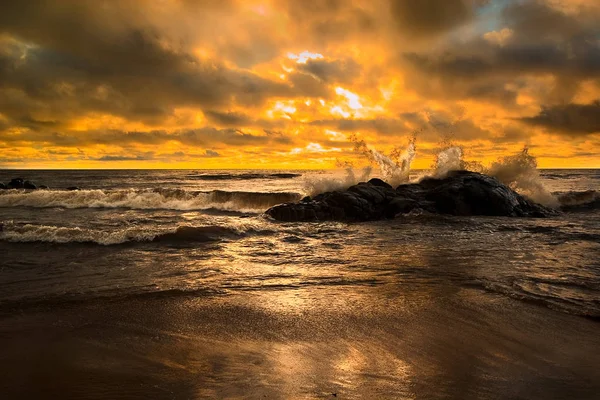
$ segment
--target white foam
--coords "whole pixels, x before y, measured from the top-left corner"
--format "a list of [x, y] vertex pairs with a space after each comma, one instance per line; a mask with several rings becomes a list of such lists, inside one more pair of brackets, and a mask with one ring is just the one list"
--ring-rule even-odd
[[537, 161], [534, 156], [530, 155], [526, 146], [523, 150], [515, 155], [505, 157], [491, 165], [485, 172], [487, 174], [496, 178], [507, 186], [541, 204], [551, 207], [559, 207], [559, 200], [551, 193], [546, 188], [543, 184], [537, 166]]
[[300, 196], [292, 193], [260, 193], [238, 192], [219, 192], [197, 193], [177, 189], [149, 190], [120, 189], [122, 190], [85, 190], [73, 191], [51, 190], [24, 191], [16, 190], [5, 191], [0, 194], [0, 207], [8, 207], [23, 206], [41, 208], [57, 207], [66, 208], [122, 208], [139, 209], [204, 210], [213, 208], [224, 210], [246, 212], [261, 212], [271, 206], [282, 202], [295, 200]]

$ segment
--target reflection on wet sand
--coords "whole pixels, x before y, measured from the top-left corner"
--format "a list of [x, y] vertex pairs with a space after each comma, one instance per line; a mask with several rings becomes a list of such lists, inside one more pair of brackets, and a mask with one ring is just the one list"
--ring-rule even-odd
[[2, 319], [0, 325], [4, 337], [0, 365], [7, 398], [151, 398], [155, 399], [206, 398], [335, 398], [437, 398], [560, 398], [567, 395], [579, 398], [593, 398], [599, 388], [600, 372], [596, 369], [600, 348], [596, 322], [523, 303], [476, 289], [452, 290], [448, 287], [428, 285], [402, 285], [398, 283], [363, 286], [333, 286], [320, 288], [254, 291], [214, 297], [139, 298], [134, 300], [75, 304], [55, 310], [37, 309]]

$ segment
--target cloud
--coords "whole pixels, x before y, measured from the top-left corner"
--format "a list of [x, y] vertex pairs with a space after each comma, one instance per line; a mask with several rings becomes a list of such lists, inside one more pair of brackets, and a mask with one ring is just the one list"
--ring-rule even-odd
[[327, 127], [341, 131], [347, 132], [366, 131], [375, 132], [386, 135], [402, 135], [407, 133], [411, 128], [402, 119], [386, 118], [375, 118], [371, 119], [332, 119], [311, 121], [310, 125], [322, 127]]
[[[548, 148], [563, 146], [565, 154], [581, 155], [572, 140], [575, 136], [596, 150], [600, 142], [588, 139], [598, 131], [596, 99], [600, 98], [600, 3], [592, 0], [371, 0], [268, 0], [258, 3], [235, 0], [193, 0], [100, 2], [89, 0], [63, 0], [59, 6], [51, 0], [0, 3], [0, 145], [5, 163], [59, 166], [71, 159], [93, 164], [123, 161], [138, 164], [198, 163], [211, 167], [229, 166], [330, 167], [336, 155], [324, 150], [335, 148], [347, 151], [347, 133], [362, 133], [378, 147], [395, 146], [401, 137], [420, 129], [418, 167], [426, 167], [441, 137], [450, 137], [485, 157], [495, 157], [520, 141]], [[445, 125], [435, 129], [428, 119], [431, 113], [444, 117]], [[539, 154], [555, 153], [553, 148]]]
[[111, 155], [107, 155], [100, 157], [95, 160], [99, 161], [106, 161], [110, 162], [119, 161], [144, 161], [151, 160], [154, 158], [154, 154], [155, 153], [151, 152], [143, 155], [131, 156]]
[[561, 132], [571, 136], [584, 136], [594, 134], [600, 134], [600, 99], [590, 104], [569, 104], [546, 107], [541, 110], [539, 114], [533, 117], [522, 118], [522, 121], [532, 125], [542, 126], [551, 130]]
[[218, 157], [221, 155], [217, 152], [212, 150], [207, 149], [205, 152], [205, 156], [208, 157]]
[[255, 135], [236, 129], [220, 129], [209, 127], [204, 128], [180, 130], [173, 132], [159, 130], [153, 131], [132, 131], [110, 130], [88, 131], [83, 135], [76, 131], [59, 132], [45, 131], [29, 131], [19, 134], [0, 137], [0, 142], [9, 143], [14, 145], [43, 144], [70, 147], [97, 145], [124, 146], [128, 144], [149, 145], [153, 146], [160, 145], [170, 142], [176, 142], [189, 146], [222, 145], [235, 147], [248, 145], [289, 144], [291, 139], [284, 136], [267, 134], [263, 135]]
[[395, 20], [397, 29], [404, 35], [415, 38], [426, 38], [438, 35], [459, 26], [464, 24], [474, 17], [474, 2], [467, 0], [390, 0], [390, 10], [392, 15]]
[[[408, 86], [424, 95], [445, 96], [462, 99], [486, 99], [508, 107], [514, 106], [519, 91], [528, 84], [528, 79], [545, 76], [555, 76], [555, 87], [548, 87], [545, 93], [540, 93], [540, 101], [570, 101], [576, 91], [567, 91], [564, 87], [576, 87], [581, 81], [600, 78], [600, 12], [585, 14], [583, 10], [568, 14], [551, 6], [549, 2], [539, 1], [509, 3], [503, 13], [501, 21], [505, 27], [497, 31], [492, 31], [465, 41], [450, 42], [434, 50], [405, 52], [401, 58], [410, 76]], [[569, 82], [565, 85], [565, 77], [569, 77]]]
[[329, 60], [311, 59], [306, 61], [306, 63], [298, 65], [298, 69], [302, 71], [310, 74], [320, 79], [321, 81], [329, 83], [351, 83], [361, 72], [360, 66], [352, 59], [328, 61]]

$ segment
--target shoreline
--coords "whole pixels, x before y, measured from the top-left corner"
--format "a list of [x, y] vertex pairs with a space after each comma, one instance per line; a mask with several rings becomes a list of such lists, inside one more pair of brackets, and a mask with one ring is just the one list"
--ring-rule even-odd
[[333, 288], [312, 288], [308, 290], [262, 291], [221, 296], [187, 296], [84, 302], [51, 309], [32, 309], [0, 317], [1, 356], [0, 385], [8, 398], [59, 398], [63, 399], [128, 398], [449, 398], [593, 398], [600, 389], [600, 371], [596, 368], [600, 351], [597, 322], [474, 289], [459, 289], [444, 285], [408, 287]]

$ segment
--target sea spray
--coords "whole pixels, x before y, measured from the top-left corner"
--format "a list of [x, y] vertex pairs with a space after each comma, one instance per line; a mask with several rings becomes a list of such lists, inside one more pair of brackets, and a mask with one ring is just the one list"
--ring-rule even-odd
[[354, 148], [356, 153], [361, 155], [367, 159], [370, 163], [376, 164], [379, 168], [383, 179], [390, 184], [394, 186], [408, 182], [410, 177], [410, 171], [411, 165], [416, 155], [416, 133], [410, 140], [408, 145], [405, 149], [399, 148], [395, 148], [389, 156], [375, 149], [369, 147], [364, 140], [360, 140], [355, 136], [351, 136], [351, 139], [354, 143]]
[[77, 208], [122, 208], [146, 210], [153, 209], [180, 210], [201, 210], [214, 209], [239, 212], [260, 212], [269, 207], [279, 203], [299, 200], [301, 196], [297, 193], [279, 192], [275, 193], [261, 192], [231, 192], [218, 190], [207, 192], [190, 191], [181, 189], [128, 189], [106, 190], [95, 189], [75, 191], [53, 190], [28, 191], [10, 190], [0, 192], [0, 207], [17, 207], [52, 208], [56, 207], [72, 209]]
[[321, 178], [305, 178], [303, 186], [303, 190], [306, 195], [313, 196], [326, 192], [345, 189], [360, 182], [367, 181], [370, 177], [372, 171], [371, 167], [366, 167], [357, 172], [351, 163], [346, 161], [347, 162], [338, 162], [338, 167], [344, 172], [338, 173], [338, 176]]
[[444, 149], [439, 152], [436, 157], [435, 165], [433, 175], [440, 178], [445, 177], [450, 171], [464, 169], [463, 154], [462, 148], [458, 146], [452, 146]]
[[[464, 152], [461, 146], [452, 145], [451, 140], [445, 140], [445, 146], [437, 154], [430, 176], [441, 178], [445, 177], [452, 170], [466, 170], [483, 173], [494, 177], [509, 187], [539, 203], [549, 207], [556, 207], [560, 205], [558, 199], [546, 189], [541, 180], [535, 157], [529, 154], [527, 146], [518, 154], [504, 157], [487, 168], [478, 162], [464, 160]], [[412, 137], [405, 149], [396, 149], [388, 156], [371, 147], [363, 140], [353, 135], [349, 137], [354, 144], [354, 151], [372, 164], [376, 164], [380, 170], [381, 178], [393, 186], [409, 182], [411, 165], [416, 155], [416, 134]], [[312, 195], [318, 194], [327, 191], [345, 189], [357, 183], [367, 181], [373, 172], [369, 169], [364, 169], [362, 173], [357, 175], [351, 163], [345, 162], [346, 175], [341, 179], [326, 179], [307, 181], [306, 185], [306, 193]]]
[[[375, 149], [369, 147], [365, 141], [357, 138], [354, 134], [349, 137], [354, 144], [354, 152], [369, 162], [378, 166], [380, 171], [380, 175], [382, 179], [394, 186], [408, 182], [410, 177], [410, 170], [411, 164], [416, 155], [416, 135], [413, 135], [406, 148], [395, 148], [389, 156]], [[306, 194], [312, 196], [329, 191], [339, 190], [343, 190], [360, 182], [365, 182], [372, 176], [373, 170], [372, 166], [368, 166], [363, 168], [357, 172], [352, 162], [337, 160], [337, 167], [346, 172], [340, 177], [314, 179], [306, 179], [304, 185], [304, 190]]]
[[485, 172], [489, 175], [494, 177], [514, 190], [524, 195], [541, 204], [551, 207], [557, 207], [559, 203], [556, 197], [546, 189], [542, 182], [537, 166], [537, 161], [535, 157], [530, 154], [528, 148], [524, 147], [522, 151], [515, 155], [504, 157], [490, 166]]

